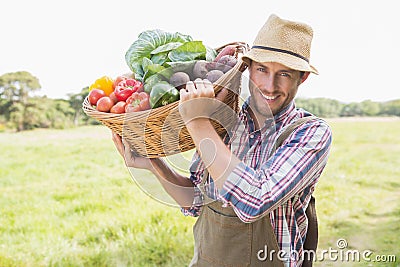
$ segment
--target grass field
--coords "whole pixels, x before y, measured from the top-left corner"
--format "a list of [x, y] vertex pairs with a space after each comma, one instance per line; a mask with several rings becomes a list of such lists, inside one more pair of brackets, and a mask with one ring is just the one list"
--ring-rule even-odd
[[[165, 205], [148, 196], [135, 184], [112, 143], [109, 130], [102, 125], [65, 130], [40, 130], [18, 133], [0, 133], [0, 266], [186, 266], [191, 259], [193, 246], [192, 226], [196, 219], [182, 216], [178, 208]], [[342, 252], [349, 250], [371, 251], [370, 259], [374, 260], [376, 256], [396, 256], [396, 262], [387, 263], [368, 262], [362, 259], [358, 262], [331, 261], [327, 259], [317, 262], [314, 266], [400, 266], [400, 163], [400, 119], [388, 120], [328, 120], [334, 132], [333, 147], [328, 165], [316, 189], [317, 208], [320, 224], [319, 250], [338, 249], [337, 240], [346, 239], [347, 247]], [[161, 189], [150, 178], [146, 188], [157, 191]]]

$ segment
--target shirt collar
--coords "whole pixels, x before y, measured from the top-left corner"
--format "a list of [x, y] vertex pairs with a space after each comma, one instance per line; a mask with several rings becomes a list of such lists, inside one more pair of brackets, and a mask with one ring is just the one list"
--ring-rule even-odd
[[295, 104], [293, 99], [291, 102], [280, 111], [276, 114], [274, 116], [275, 123], [279, 123], [283, 121], [284, 119], [288, 117], [291, 112], [295, 109]]
[[248, 112], [249, 106], [249, 98], [250, 100], [249, 96], [245, 101], [242, 106], [240, 117], [246, 126], [247, 125], [248, 125], [248, 129], [250, 133], [254, 131], [255, 129], [253, 120], [251, 116], [250, 117], [250, 112]]
[[[275, 123], [278, 123], [282, 121], [286, 118], [287, 118], [290, 113], [295, 109], [295, 103], [293, 99], [291, 102], [275, 115], [274, 116]], [[246, 119], [252, 121], [252, 119], [250, 116], [249, 112], [247, 112], [247, 110], [249, 107], [250, 97], [248, 97], [243, 104], [242, 109], [242, 113], [245, 114], [246, 114]], [[269, 120], [267, 118], [266, 124]]]
[[265, 123], [261, 126], [260, 130], [256, 130], [255, 128], [255, 124], [252, 117], [251, 118], [250, 112], [248, 112], [249, 107], [250, 109], [250, 103], [249, 105], [250, 99], [250, 97], [248, 97], [244, 103], [243, 103], [240, 117], [241, 117], [243, 122], [247, 125], [249, 133], [256, 132], [260, 131], [262, 134], [268, 131], [271, 126], [272, 118], [268, 118], [263, 122]]

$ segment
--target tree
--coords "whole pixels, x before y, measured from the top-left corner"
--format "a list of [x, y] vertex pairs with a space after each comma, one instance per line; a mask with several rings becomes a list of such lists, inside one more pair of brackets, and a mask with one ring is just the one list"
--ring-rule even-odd
[[380, 112], [380, 105], [378, 102], [374, 102], [370, 100], [366, 100], [362, 102], [361, 103], [361, 109], [364, 116], [377, 116]]
[[346, 104], [343, 108], [340, 114], [340, 115], [345, 117], [360, 116], [363, 114], [362, 107], [361, 103], [351, 102], [353, 103]]
[[396, 99], [398, 100], [393, 100], [382, 103], [381, 114], [384, 115], [396, 116], [400, 116], [400, 99]]
[[296, 106], [304, 109], [312, 113], [317, 116], [322, 117], [338, 117], [341, 109], [342, 109], [343, 104], [336, 100], [325, 98], [316, 98], [310, 99], [300, 98], [296, 98]]
[[78, 126], [79, 122], [79, 118], [82, 118], [83, 116], [82, 104], [86, 96], [88, 95], [89, 91], [89, 87], [86, 87], [82, 89], [80, 93], [76, 94], [69, 94], [68, 97], [69, 97], [68, 101], [71, 107], [74, 111], [73, 121], [75, 126]]
[[14, 126], [17, 130], [17, 131], [21, 131], [24, 130], [24, 112], [25, 108], [23, 104], [19, 102], [12, 102], [10, 101], [12, 104], [9, 110], [9, 120]]
[[41, 87], [38, 79], [27, 71], [17, 71], [19, 72], [14, 72], [3, 74], [0, 78], [0, 97], [12, 102], [15, 101], [20, 102], [24, 104], [26, 103], [29, 97], [29, 93], [39, 90]]
[[[18, 122], [17, 129], [18, 130], [22, 129], [25, 130], [37, 128], [52, 128], [61, 129], [72, 126], [72, 119], [74, 111], [66, 100], [60, 99], [52, 99], [45, 97], [33, 97], [28, 99], [28, 102], [24, 105], [23, 112], [18, 113], [13, 111], [13, 114], [23, 114], [13, 119], [14, 122]], [[20, 108], [21, 103], [17, 103]], [[24, 115], [24, 112], [29, 115]]]
[[1, 115], [3, 115], [15, 126], [18, 131], [24, 130], [27, 123], [26, 123], [32, 116], [28, 109], [32, 107], [28, 105], [30, 96], [29, 94], [40, 89], [41, 87], [38, 79], [27, 71], [19, 71], [3, 74], [0, 78], [0, 99], [2, 100]]

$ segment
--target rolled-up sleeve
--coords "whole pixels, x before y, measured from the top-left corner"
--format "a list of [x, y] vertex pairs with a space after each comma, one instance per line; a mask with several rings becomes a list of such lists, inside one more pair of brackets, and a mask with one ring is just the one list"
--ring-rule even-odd
[[192, 206], [187, 208], [183, 207], [181, 209], [182, 213], [186, 216], [191, 216], [195, 217], [199, 216], [201, 211], [201, 207], [202, 207], [204, 202], [203, 201], [202, 193], [196, 186], [194, 189], [195, 191], [194, 196], [194, 200]]
[[224, 184], [219, 196], [222, 201], [232, 206], [240, 219], [244, 222], [251, 222], [268, 213], [308, 186], [319, 177], [326, 164], [331, 143], [331, 129], [323, 120], [316, 120], [308, 122], [296, 129], [283, 144], [260, 168], [256, 170], [248, 166], [242, 162], [238, 164], [228, 177]]
[[190, 167], [190, 176], [189, 178], [195, 186], [194, 191], [194, 198], [193, 203], [191, 207], [181, 208], [182, 213], [186, 216], [191, 216], [195, 217], [199, 216], [204, 202], [203, 199], [203, 194], [199, 188], [198, 187], [198, 186], [201, 182], [203, 178], [204, 170], [204, 164], [201, 159], [198, 153], [196, 151], [193, 156], [192, 163]]

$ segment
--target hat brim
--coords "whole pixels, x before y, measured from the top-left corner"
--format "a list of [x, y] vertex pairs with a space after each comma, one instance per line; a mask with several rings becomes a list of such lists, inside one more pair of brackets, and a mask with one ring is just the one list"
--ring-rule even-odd
[[317, 69], [309, 64], [308, 62], [302, 59], [295, 56], [289, 54], [271, 51], [267, 51], [258, 49], [252, 49], [242, 56], [242, 60], [249, 66], [250, 64], [250, 60], [255, 61], [260, 63], [267, 62], [276, 62], [286, 66], [289, 68], [300, 71], [311, 72], [318, 75], [319, 73]]

